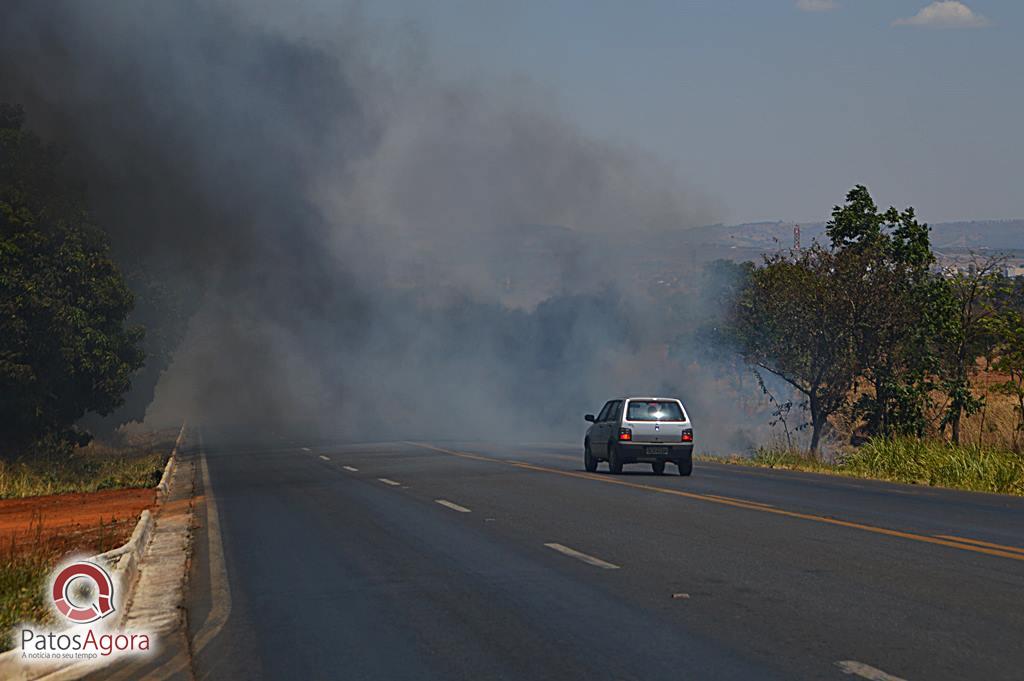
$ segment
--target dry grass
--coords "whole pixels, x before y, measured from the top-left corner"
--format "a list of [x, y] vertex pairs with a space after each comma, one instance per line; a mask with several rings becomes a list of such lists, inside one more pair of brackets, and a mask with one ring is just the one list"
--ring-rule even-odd
[[0, 498], [18, 498], [75, 492], [91, 492], [106, 489], [116, 489], [136, 487], [152, 487], [157, 484], [173, 444], [176, 433], [165, 431], [114, 445], [96, 442], [70, 453], [58, 452], [25, 457], [12, 461], [0, 460]]
[[983, 372], [974, 378], [974, 393], [985, 399], [985, 405], [980, 412], [963, 420], [961, 438], [963, 443], [972, 443], [982, 447], [989, 446], [1024, 454], [1024, 433], [1016, 429], [1019, 423], [1018, 407], [1014, 398], [998, 390], [995, 386], [1007, 380], [1005, 376], [992, 372]]

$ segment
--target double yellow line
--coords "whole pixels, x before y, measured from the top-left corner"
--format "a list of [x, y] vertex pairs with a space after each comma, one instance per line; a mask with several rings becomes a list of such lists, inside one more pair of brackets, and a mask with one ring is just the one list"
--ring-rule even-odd
[[1024, 548], [1012, 547], [984, 541], [947, 535], [936, 535], [932, 536], [897, 530], [818, 515], [786, 510], [763, 503], [710, 494], [702, 494], [629, 481], [606, 475], [564, 470], [477, 454], [457, 451], [418, 442], [407, 442], [407, 444], [462, 458], [506, 465], [524, 469], [569, 477], [592, 480], [660, 494], [664, 494], [787, 517], [817, 522], [895, 537], [1015, 560], [1024, 561]]

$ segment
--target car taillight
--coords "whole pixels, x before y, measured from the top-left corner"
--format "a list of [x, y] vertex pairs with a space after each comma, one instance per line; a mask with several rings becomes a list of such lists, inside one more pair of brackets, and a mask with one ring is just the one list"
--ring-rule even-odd
[[683, 442], [693, 442], [693, 433], [692, 429], [685, 429], [682, 431], [681, 440]]
[[630, 441], [632, 438], [632, 433], [631, 429], [627, 428], [620, 428], [619, 439], [621, 441]]

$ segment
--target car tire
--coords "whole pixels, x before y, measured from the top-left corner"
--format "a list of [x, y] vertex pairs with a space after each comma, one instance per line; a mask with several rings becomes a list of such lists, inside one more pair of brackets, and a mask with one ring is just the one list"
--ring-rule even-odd
[[662, 461], [660, 462], [655, 462], [651, 463], [654, 474], [659, 475], [664, 474], [665, 468], [666, 463]]
[[620, 474], [622, 471], [623, 465], [619, 457], [614, 444], [609, 442], [608, 448], [609, 456], [608, 460], [609, 472], [613, 474]]
[[677, 466], [679, 471], [679, 476], [690, 476], [692, 472], [693, 464], [692, 459], [688, 459], [684, 462], [677, 462]]
[[585, 443], [584, 452], [584, 466], [586, 471], [592, 473], [597, 470], [598, 460], [592, 455], [589, 442]]

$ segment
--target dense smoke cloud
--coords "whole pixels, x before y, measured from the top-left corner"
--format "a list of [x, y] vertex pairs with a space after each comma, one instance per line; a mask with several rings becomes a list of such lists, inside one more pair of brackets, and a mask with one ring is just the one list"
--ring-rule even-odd
[[515, 433], [526, 415], [540, 428], [559, 429], [614, 392], [672, 387], [647, 354], [652, 310], [620, 284], [631, 276], [608, 254], [632, 234], [674, 230], [710, 221], [705, 202], [686, 193], [672, 168], [582, 132], [526, 84], [495, 90], [446, 80], [431, 69], [420, 35], [371, 25], [350, 8], [285, 17], [274, 5], [258, 12], [241, 4], [203, 2], [8, 0], [0, 28], [0, 99], [24, 104], [31, 126], [68, 148], [70, 167], [85, 181], [98, 221], [108, 229], [118, 259], [172, 272], [201, 292], [176, 359], [163, 378], [150, 414], [269, 425], [314, 427], [332, 433], [373, 436]]

